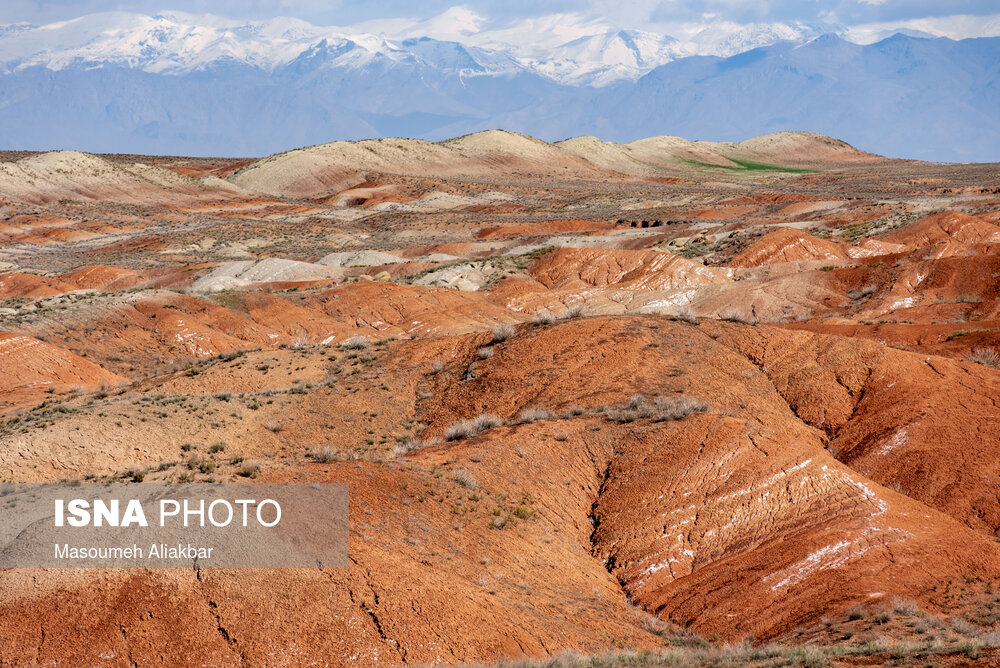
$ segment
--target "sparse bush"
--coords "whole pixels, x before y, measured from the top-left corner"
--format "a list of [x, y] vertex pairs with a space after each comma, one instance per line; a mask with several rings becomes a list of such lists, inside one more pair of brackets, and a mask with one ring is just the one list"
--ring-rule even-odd
[[887, 610], [880, 610], [875, 613], [872, 617], [873, 621], [881, 625], [889, 622], [892, 618], [892, 613]]
[[514, 515], [518, 518], [523, 520], [527, 520], [535, 514], [534, 510], [527, 506], [522, 504], [517, 506], [514, 511]]
[[309, 455], [315, 462], [325, 463], [338, 460], [338, 452], [336, 449], [329, 446], [324, 447], [316, 448], [310, 450]]
[[956, 644], [954, 647], [955, 653], [963, 654], [968, 658], [974, 660], [978, 659], [980, 656], [981, 646], [976, 642], [972, 640], [965, 640]]
[[857, 605], [850, 608], [847, 612], [848, 619], [852, 621], [865, 619], [867, 615], [867, 612], [863, 606]]
[[479, 488], [479, 483], [470, 472], [463, 468], [456, 468], [453, 472], [452, 479], [461, 486], [474, 490]]
[[139, 483], [143, 482], [145, 475], [145, 471], [140, 469], [132, 469], [127, 471], [125, 475], [130, 481], [134, 482]]
[[697, 318], [694, 313], [690, 308], [686, 307], [679, 310], [673, 317], [677, 320], [688, 323], [695, 324], [698, 322]]
[[701, 413], [709, 411], [709, 407], [706, 403], [691, 397], [683, 396], [677, 399], [663, 397], [659, 397], [654, 401], [657, 411], [654, 419], [659, 422], [666, 421], [680, 420], [685, 418], [694, 413]]
[[252, 462], [246, 462], [236, 471], [238, 476], [254, 479], [258, 476], [260, 469], [260, 465]]
[[921, 611], [918, 605], [913, 599], [905, 598], [893, 598], [893, 610], [898, 614], [908, 616], [916, 616], [921, 614]]
[[614, 422], [621, 423], [629, 423], [647, 416], [640, 411], [626, 408], [611, 408], [605, 411], [606, 417]]
[[395, 445], [393, 452], [393, 456], [399, 456], [420, 449], [434, 445], [440, 442], [440, 439], [431, 439], [426, 441], [414, 438], [409, 438]]
[[661, 619], [638, 608], [640, 614], [642, 615], [640, 625], [643, 630], [654, 635], [665, 637], [673, 630], [671, 625], [665, 622]]
[[511, 324], [507, 323], [503, 323], [495, 326], [492, 331], [492, 343], [498, 343], [506, 341], [514, 337], [516, 333], [516, 328]]
[[284, 428], [283, 424], [279, 421], [275, 420], [271, 420], [265, 423], [265, 428], [273, 433], [277, 433], [281, 432]]
[[869, 284], [858, 290], [852, 290], [846, 293], [849, 298], [853, 300], [858, 300], [868, 296], [876, 292], [877, 286]]
[[473, 437], [486, 430], [503, 425], [504, 421], [500, 418], [492, 414], [484, 413], [472, 419], [460, 421], [448, 427], [445, 434], [446, 441], [453, 441]]
[[486, 346], [478, 349], [477, 354], [478, 359], [487, 359], [491, 358], [494, 354], [494, 350], [492, 346]]
[[225, 391], [214, 394], [215, 399], [226, 402], [229, 402], [233, 396], [231, 392]]
[[889, 650], [889, 644], [882, 638], [877, 638], [865, 642], [859, 645], [852, 651], [863, 656], [871, 656], [884, 653]]
[[211, 445], [208, 451], [210, 455], [211, 454], [222, 452], [225, 450], [225, 444], [221, 442], [218, 442], [212, 445]]
[[304, 331], [296, 336], [292, 344], [292, 349], [301, 349], [307, 347], [309, 343], [308, 336]]
[[361, 336], [355, 335], [344, 340], [340, 345], [341, 348], [348, 350], [362, 350], [370, 347], [370, 341], [366, 338]]
[[972, 350], [966, 359], [971, 362], [994, 368], [1000, 368], [1000, 353], [995, 349], [982, 347]]
[[538, 420], [550, 419], [554, 417], [552, 413], [546, 409], [534, 406], [530, 407], [526, 407], [519, 412], [516, 419], [519, 424], [523, 424], [532, 423]]
[[983, 643], [987, 646], [993, 648], [1000, 647], [1000, 632], [992, 631], [983, 634], [980, 638]]
[[624, 423], [651, 417], [658, 422], [684, 419], [695, 412], [706, 412], [710, 409], [707, 403], [690, 397], [684, 396], [678, 398], [658, 397], [651, 401], [639, 393], [632, 396], [627, 404], [623, 407], [611, 407], [604, 410], [605, 416], [615, 422]]
[[747, 314], [741, 310], [736, 308], [729, 308], [719, 313], [718, 319], [726, 321], [752, 325], [756, 325], [758, 321], [753, 315]]
[[555, 316], [551, 312], [546, 310], [537, 313], [534, 317], [532, 322], [536, 326], [544, 326], [553, 324], [555, 320]]
[[444, 363], [439, 360], [435, 360], [431, 365], [430, 370], [428, 375], [435, 375], [441, 372], [444, 368]]
[[586, 315], [587, 309], [583, 304], [577, 304], [566, 309], [561, 316], [564, 319], [574, 319]]
[[565, 432], [560, 432], [554, 435], [555, 441], [563, 442], [568, 441], [569, 435]]
[[964, 618], [956, 616], [951, 619], [950, 623], [953, 630], [960, 634], [971, 637], [977, 635], [978, 629]]

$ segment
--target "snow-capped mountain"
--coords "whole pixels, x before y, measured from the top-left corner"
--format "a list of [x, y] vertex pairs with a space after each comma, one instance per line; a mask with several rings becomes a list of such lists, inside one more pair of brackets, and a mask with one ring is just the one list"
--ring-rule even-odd
[[[621, 142], [661, 133], [699, 139], [737, 140], [775, 130], [811, 130], [833, 135], [866, 150], [894, 156], [944, 160], [1000, 161], [1000, 38], [954, 40], [897, 35], [867, 44], [877, 26], [863, 29], [864, 45], [807, 25], [718, 23], [676, 26], [675, 34], [620, 29], [601, 20], [568, 14], [537, 17], [498, 27], [460, 6], [424, 22], [378, 21], [344, 27], [319, 27], [293, 18], [251, 22], [170, 12], [152, 16], [123, 12], [96, 14], [46, 26], [0, 25], [0, 149], [75, 149], [98, 152], [252, 156], [338, 139], [403, 135], [437, 140], [492, 127], [521, 131], [550, 141], [588, 133]], [[907, 29], [930, 34], [935, 25], [921, 24]]]
[[[72, 67], [121, 66], [157, 74], [181, 74], [208, 68], [221, 62], [239, 63], [266, 71], [272, 71], [319, 50], [340, 49], [346, 64], [363, 65], [380, 56], [392, 59], [425, 58], [442, 68], [494, 72], [518, 67], [516, 63], [502, 53], [493, 53], [473, 47], [466, 49], [460, 45], [438, 48], [423, 40], [390, 40], [384, 35], [314, 26], [298, 19], [279, 18], [263, 22], [239, 23], [208, 15], [196, 16], [174, 12], [152, 16], [123, 12], [91, 14], [69, 21], [38, 27], [18, 25], [0, 29], [0, 64], [8, 73], [37, 65], [56, 71]], [[456, 59], [449, 63], [449, 51]]]
[[520, 56], [520, 62], [530, 69], [561, 83], [581, 85], [603, 86], [622, 80], [634, 80], [658, 66], [687, 55], [679, 46], [678, 41], [672, 37], [634, 30], [616, 30], [616, 31], [581, 37], [542, 53], [537, 48], [534, 54]]
[[460, 6], [415, 26], [392, 21], [344, 27], [319, 27], [291, 17], [258, 22], [238, 22], [214, 16], [167, 12], [151, 16], [126, 12], [99, 13], [45, 26], [16, 25], [0, 27], [0, 67], [9, 72], [38, 65], [56, 71], [70, 67], [116, 65], [158, 74], [181, 74], [213, 66], [220, 62], [234, 62], [272, 72], [315, 50], [335, 44], [351, 44], [355, 61], [362, 64], [375, 57], [423, 59], [439, 68], [471, 74], [528, 72], [570, 85], [607, 85], [626, 78], [632, 80], [674, 59], [692, 55], [729, 55], [784, 40], [801, 41], [815, 35], [800, 27], [781, 24], [718, 24], [686, 37], [683, 43], [674, 37], [648, 32], [618, 29], [603, 22], [570, 15], [557, 15], [527, 20], [500, 29], [480, 30], [483, 18]]
[[760, 23], [740, 24], [729, 22], [716, 22], [704, 27], [700, 26], [679, 45], [686, 55], [709, 55], [727, 57], [755, 49], [772, 45], [784, 41], [802, 43], [820, 36], [824, 31], [820, 28], [800, 23], [789, 24], [781, 23]]

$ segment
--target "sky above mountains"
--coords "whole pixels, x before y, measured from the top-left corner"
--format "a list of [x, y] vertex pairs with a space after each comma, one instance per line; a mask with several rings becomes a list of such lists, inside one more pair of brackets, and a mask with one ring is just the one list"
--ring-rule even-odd
[[1000, 9], [995, 0], [950, 0], [944, 3], [934, 0], [761, 0], [755, 3], [738, 0], [635, 0], [625, 3], [614, 0], [477, 0], [457, 5], [454, 0], [379, 0], [205, 0], [5, 0], [0, 5], [0, 23], [26, 22], [36, 25], [75, 18], [92, 12], [123, 11], [151, 14], [167, 11], [220, 15], [240, 20], [266, 20], [281, 16], [294, 17], [319, 25], [344, 26], [367, 22], [374, 31], [382, 30], [391, 35], [423, 23], [428, 37], [456, 37], [445, 33], [451, 30], [470, 33], [529, 27], [541, 21], [565, 19], [570, 23], [586, 22], [612, 28], [645, 30], [680, 36], [714, 26], [754, 23], [797, 23], [809, 25], [822, 32], [854, 32], [852, 41], [875, 40], [899, 30], [912, 30], [955, 39], [1000, 35]]

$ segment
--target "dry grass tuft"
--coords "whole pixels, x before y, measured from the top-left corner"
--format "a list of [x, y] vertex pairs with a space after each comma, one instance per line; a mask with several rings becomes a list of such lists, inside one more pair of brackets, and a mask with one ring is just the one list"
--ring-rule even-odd
[[972, 350], [966, 359], [971, 362], [994, 368], [1000, 368], [1000, 353], [995, 349], [982, 347]]
[[516, 335], [516, 328], [511, 324], [507, 323], [503, 323], [495, 326], [492, 331], [492, 343], [498, 343], [506, 341], [512, 338]]
[[315, 462], [326, 463], [338, 460], [339, 456], [337, 449], [329, 446], [325, 446], [312, 449], [309, 451], [309, 455]]
[[729, 308], [719, 313], [718, 318], [721, 320], [745, 324], [754, 325], [758, 324], [758, 319], [751, 314], [748, 314], [741, 309], [733, 308]]
[[541, 326], [550, 325], [555, 322], [555, 317], [550, 311], [542, 311], [537, 313], [532, 321], [535, 326]]
[[504, 420], [494, 415], [485, 413], [468, 420], [463, 420], [453, 424], [446, 429], [445, 438], [448, 441], [452, 441], [470, 438], [490, 429], [504, 425]]
[[478, 489], [479, 485], [478, 481], [475, 478], [470, 472], [463, 468], [456, 468], [453, 472], [452, 479], [457, 483], [462, 486], [473, 490]]
[[347, 350], [361, 350], [369, 348], [371, 344], [367, 338], [356, 335], [348, 338], [341, 342], [340, 347]]
[[523, 408], [517, 415], [516, 420], [518, 424], [523, 424], [532, 423], [539, 420], [551, 419], [555, 417], [553, 413], [546, 409], [535, 406]]

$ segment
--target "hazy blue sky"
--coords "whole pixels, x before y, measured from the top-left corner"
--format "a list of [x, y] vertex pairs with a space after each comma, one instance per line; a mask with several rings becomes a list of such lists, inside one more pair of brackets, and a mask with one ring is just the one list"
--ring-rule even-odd
[[843, 24], [904, 21], [908, 19], [960, 14], [984, 15], [1000, 13], [998, 0], [805, 0], [638, 0], [623, 2], [619, 0], [474, 0], [462, 3], [453, 0], [282, 0], [0, 0], [0, 23], [20, 22], [42, 23], [70, 18], [97, 11], [124, 10], [146, 13], [168, 10], [215, 14], [232, 18], [263, 19], [279, 16], [294, 16], [320, 25], [345, 25], [377, 18], [409, 17], [426, 19], [456, 5], [465, 5], [497, 25], [532, 16], [564, 12], [572, 12], [599, 17], [625, 28], [640, 28], [647, 24], [720, 19], [737, 22], [762, 21], [800, 21], [812, 24]]

